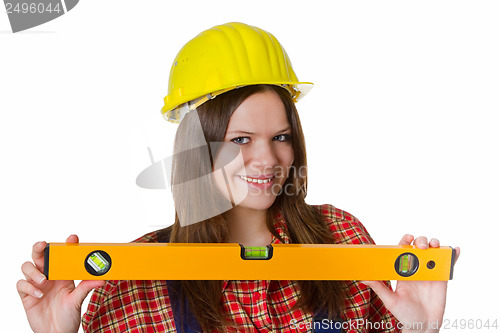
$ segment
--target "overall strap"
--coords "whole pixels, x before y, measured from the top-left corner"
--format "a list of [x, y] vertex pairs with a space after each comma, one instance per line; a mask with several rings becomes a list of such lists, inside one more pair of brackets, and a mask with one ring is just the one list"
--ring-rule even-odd
[[313, 333], [340, 333], [344, 332], [342, 329], [342, 320], [338, 319], [336, 320], [332, 320], [328, 319], [328, 315], [324, 310], [320, 310], [314, 314], [313, 327]]
[[342, 320], [329, 320], [327, 316], [322, 315], [322, 311], [314, 315], [313, 326], [313, 332], [316, 333], [343, 333], [342, 326]]
[[174, 319], [175, 324], [177, 332], [182, 333], [201, 333], [202, 331], [198, 321], [192, 312], [191, 312], [187, 298], [184, 299], [184, 302], [181, 302], [181, 286], [180, 281], [167, 281], [167, 286], [168, 292], [172, 308]]
[[[180, 333], [201, 333], [202, 331], [198, 321], [191, 311], [187, 298], [183, 298], [181, 281], [166, 281], [168, 292], [173, 314], [176, 331]], [[169, 243], [171, 231], [172, 231], [170, 226], [164, 234], [157, 238], [159, 243]]]

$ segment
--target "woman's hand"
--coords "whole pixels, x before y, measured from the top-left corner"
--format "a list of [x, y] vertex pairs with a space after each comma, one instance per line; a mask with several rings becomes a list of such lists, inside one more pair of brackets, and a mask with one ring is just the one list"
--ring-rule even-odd
[[[25, 262], [21, 268], [26, 279], [17, 281], [17, 289], [22, 301], [30, 325], [33, 331], [46, 333], [57, 332], [62, 332], [73, 333], [78, 332], [81, 319], [81, 306], [85, 298], [92, 289], [103, 285], [105, 281], [83, 281], [75, 288], [74, 281], [48, 281], [42, 273], [44, 266], [44, 250], [47, 245], [47, 242], [39, 242], [33, 245], [32, 258], [33, 262]], [[72, 235], [65, 241], [69, 243], [78, 243], [78, 236]]]
[[[386, 307], [398, 320], [402, 324], [403, 332], [438, 332], [442, 322], [446, 303], [447, 281], [398, 281], [395, 291], [391, 291], [385, 284], [380, 281], [363, 281], [363, 283], [373, 289], [381, 299]], [[440, 247], [439, 240], [432, 239], [428, 242], [426, 237], [419, 237], [415, 239], [412, 235], [404, 235], [399, 244], [400, 245], [409, 245], [413, 244], [422, 249], [426, 249], [430, 247]], [[455, 248], [457, 254], [456, 259], [458, 259], [460, 252], [460, 248]]]

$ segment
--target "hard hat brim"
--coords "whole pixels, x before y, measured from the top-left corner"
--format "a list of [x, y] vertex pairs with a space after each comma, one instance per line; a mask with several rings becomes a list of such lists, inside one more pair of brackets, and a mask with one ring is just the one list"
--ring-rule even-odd
[[[310, 82], [282, 82], [278, 83], [274, 82], [252, 82], [254, 83], [241, 84], [236, 87], [232, 86], [224, 88], [216, 92], [208, 91], [204, 93], [191, 96], [183, 96], [180, 99], [177, 95], [174, 99], [175, 101], [168, 102], [173, 98], [167, 95], [164, 99], [165, 104], [161, 111], [164, 118], [169, 121], [179, 123], [181, 117], [172, 115], [172, 112], [186, 103], [202, 99], [202, 102], [194, 103], [195, 107], [190, 107], [191, 111], [206, 101], [216, 97], [216, 96], [228, 91], [241, 87], [252, 85], [266, 84], [279, 86], [283, 87], [289, 91], [295, 103], [301, 99], [313, 88], [314, 84]], [[293, 89], [288, 88], [293, 86]]]

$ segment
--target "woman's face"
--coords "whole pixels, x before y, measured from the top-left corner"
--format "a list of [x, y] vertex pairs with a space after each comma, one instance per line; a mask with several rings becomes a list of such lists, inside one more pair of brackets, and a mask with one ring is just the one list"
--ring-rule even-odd
[[[229, 121], [224, 140], [225, 145], [234, 145], [240, 149], [240, 154], [234, 159], [223, 167], [215, 171], [214, 176], [217, 186], [224, 196], [240, 207], [262, 210], [270, 207], [279, 193], [287, 177], [294, 158], [294, 154], [291, 139], [291, 128], [287, 118], [285, 108], [279, 96], [273, 91], [265, 91], [251, 95], [235, 110]], [[215, 160], [215, 165], [224, 151], [224, 145]], [[228, 150], [234, 151], [234, 147]]]

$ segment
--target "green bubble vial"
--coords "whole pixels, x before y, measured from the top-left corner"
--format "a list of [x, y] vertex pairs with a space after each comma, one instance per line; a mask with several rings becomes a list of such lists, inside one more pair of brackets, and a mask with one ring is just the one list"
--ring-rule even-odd
[[268, 258], [269, 253], [269, 249], [266, 247], [245, 247], [244, 254], [245, 259], [264, 259]]
[[100, 273], [106, 270], [107, 270], [110, 265], [110, 264], [100, 253], [96, 252], [95, 252], [88, 257], [87, 262], [97, 273]]

